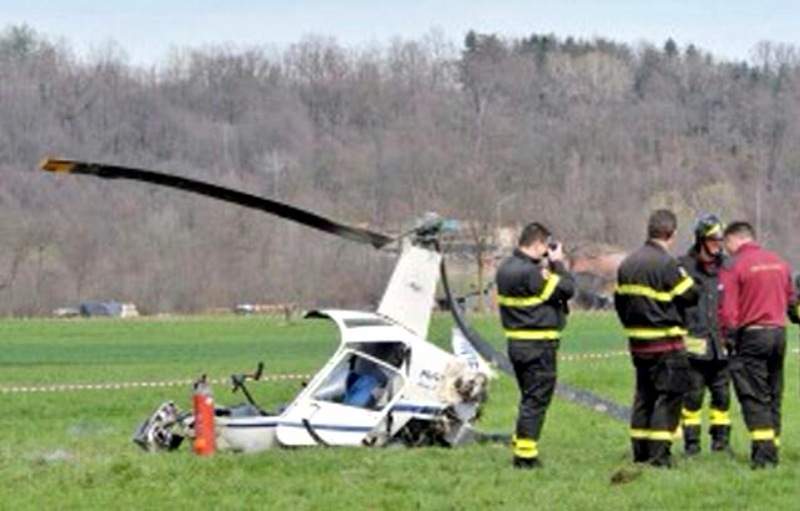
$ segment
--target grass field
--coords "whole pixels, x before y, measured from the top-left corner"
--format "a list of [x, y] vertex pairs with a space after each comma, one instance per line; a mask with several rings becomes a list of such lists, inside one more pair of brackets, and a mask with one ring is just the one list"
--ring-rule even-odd
[[[476, 445], [454, 449], [316, 449], [283, 450], [247, 455], [222, 453], [210, 458], [197, 458], [185, 448], [176, 453], [144, 454], [129, 441], [134, 428], [162, 401], [169, 398], [188, 408], [189, 388], [185, 387], [34, 393], [0, 393], [4, 410], [0, 422], [0, 509], [359, 509], [696, 509], [714, 507], [741, 509], [796, 509], [800, 491], [800, 414], [797, 355], [787, 359], [782, 465], [775, 470], [752, 472], [747, 465], [748, 444], [737, 407], [734, 411], [734, 457], [705, 452], [695, 459], [680, 459], [677, 470], [641, 469], [640, 475], [626, 484], [611, 484], [611, 477], [617, 470], [637, 471], [628, 461], [627, 425], [574, 404], [556, 399], [549, 413], [540, 446], [545, 470], [524, 473], [510, 468], [510, 450], [504, 445]], [[265, 361], [268, 373], [309, 373], [321, 366], [339, 342], [333, 324], [309, 320], [291, 324], [251, 317], [204, 317], [179, 319], [99, 320], [0, 320], [0, 386], [190, 379], [204, 372], [215, 378], [252, 369], [259, 360]], [[559, 363], [560, 379], [629, 405], [633, 375], [628, 357], [578, 358], [581, 354], [618, 352], [626, 347], [613, 315], [573, 315], [561, 351], [570, 358]], [[481, 426], [485, 429], [511, 431], [517, 396], [514, 383], [504, 376], [494, 382]], [[251, 390], [266, 408], [290, 400], [299, 387], [299, 381], [254, 383]], [[501, 347], [497, 321], [492, 317], [477, 320], [477, 328]], [[434, 341], [448, 343], [450, 319], [438, 316], [431, 330]], [[241, 400], [219, 384], [214, 390], [217, 401], [232, 404]], [[790, 332], [790, 346], [795, 349], [797, 332]]]

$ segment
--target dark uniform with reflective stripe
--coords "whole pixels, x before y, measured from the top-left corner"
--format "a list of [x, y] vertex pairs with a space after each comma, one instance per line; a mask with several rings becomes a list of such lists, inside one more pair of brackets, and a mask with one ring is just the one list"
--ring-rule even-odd
[[496, 280], [501, 321], [508, 341], [509, 358], [514, 368], [521, 394], [514, 442], [514, 457], [529, 461], [538, 457], [538, 442], [547, 409], [551, 401], [556, 383], [556, 357], [560, 334], [566, 324], [567, 300], [573, 296], [575, 287], [573, 278], [561, 262], [552, 262], [548, 277], [544, 279], [542, 267], [543, 261], [536, 261], [516, 248], [513, 255], [504, 261], [497, 271]]
[[723, 259], [704, 261], [700, 258], [696, 249], [691, 249], [688, 254], [679, 259], [679, 264], [685, 269], [698, 285], [700, 292], [699, 300], [697, 304], [686, 309], [685, 315], [688, 333], [685, 339], [686, 349], [690, 364], [690, 384], [684, 399], [682, 418], [684, 445], [688, 453], [698, 452], [700, 447], [701, 411], [705, 389], [710, 391], [709, 432], [712, 439], [712, 450], [719, 451], [727, 449], [730, 435], [730, 375], [728, 365], [728, 356], [722, 342], [722, 333], [719, 317], [720, 284], [718, 275], [721, 264], [725, 264]]
[[688, 386], [689, 365], [684, 347], [683, 337], [686, 333], [683, 315], [685, 308], [697, 302], [698, 292], [693, 280], [671, 255], [657, 242], [649, 240], [645, 245], [627, 257], [618, 269], [618, 281], [614, 297], [617, 314], [628, 336], [633, 365], [636, 371], [636, 392], [633, 405], [630, 434], [635, 462], [646, 462], [660, 466], [669, 466], [671, 462], [670, 446], [675, 432], [679, 425], [683, 396]]
[[778, 449], [781, 427], [781, 405], [783, 385], [783, 368], [786, 345], [785, 329], [787, 309], [790, 316], [796, 316], [796, 303], [789, 266], [773, 252], [764, 249], [754, 242], [747, 242], [739, 248], [730, 266], [723, 269], [720, 275], [722, 286], [721, 321], [731, 348], [730, 370], [737, 396], [740, 402], [746, 425], [751, 434], [751, 462], [755, 468], [778, 464]]

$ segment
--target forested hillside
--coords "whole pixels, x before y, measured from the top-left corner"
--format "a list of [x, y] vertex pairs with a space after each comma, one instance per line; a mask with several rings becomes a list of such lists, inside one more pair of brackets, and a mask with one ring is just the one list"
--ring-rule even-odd
[[603, 243], [630, 249], [641, 241], [646, 213], [655, 206], [674, 207], [684, 223], [683, 238], [695, 213], [708, 210], [754, 222], [766, 242], [800, 265], [800, 211], [796, 206], [800, 165], [800, 56], [794, 47], [762, 42], [749, 63], [720, 61], [698, 49], [673, 42], [632, 47], [600, 39], [587, 41], [538, 34], [520, 40], [473, 33], [454, 43], [433, 35], [419, 41], [392, 41], [380, 46], [349, 48], [325, 38], [307, 38], [283, 49], [219, 47], [180, 50], [152, 70], [132, 67], [113, 45], [89, 59], [75, 59], [65, 42], [53, 42], [23, 26], [13, 26], [0, 33], [0, 314], [36, 314], [89, 298], [133, 301], [146, 311], [189, 311], [246, 301], [352, 305], [375, 302], [392, 258], [264, 215], [141, 184], [52, 175], [34, 171], [46, 155], [141, 166], [211, 181], [296, 204], [353, 223], [396, 232], [429, 209], [460, 220], [479, 246], [491, 245], [495, 227], [539, 219], [551, 225], [568, 246]]

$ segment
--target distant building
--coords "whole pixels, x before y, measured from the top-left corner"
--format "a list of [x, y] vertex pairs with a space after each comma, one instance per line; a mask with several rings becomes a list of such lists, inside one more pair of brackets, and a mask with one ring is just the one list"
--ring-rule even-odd
[[610, 308], [613, 304], [613, 289], [615, 284], [617, 271], [622, 261], [628, 254], [617, 247], [600, 244], [592, 244], [577, 249], [569, 254], [569, 262], [571, 270], [576, 279], [577, 292], [573, 302], [576, 306], [588, 309], [603, 309]]

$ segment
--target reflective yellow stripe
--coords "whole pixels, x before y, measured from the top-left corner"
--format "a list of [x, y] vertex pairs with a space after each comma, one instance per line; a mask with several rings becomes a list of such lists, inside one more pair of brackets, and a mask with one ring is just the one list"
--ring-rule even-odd
[[698, 355], [703, 355], [707, 350], [707, 342], [705, 339], [694, 337], [689, 336], [684, 339], [687, 352]]
[[674, 432], [670, 431], [650, 431], [649, 438], [650, 440], [663, 441], [672, 441], [674, 437]]
[[701, 410], [691, 411], [685, 408], [684, 408], [682, 410], [682, 422], [683, 426], [697, 426], [701, 425]]
[[774, 429], [759, 429], [751, 431], [751, 440], [756, 441], [775, 440], [776, 437]]
[[545, 284], [540, 294], [535, 296], [525, 297], [514, 297], [502, 295], [498, 295], [498, 304], [502, 306], [511, 307], [528, 307], [540, 305], [549, 299], [555, 291], [560, 280], [560, 276], [554, 273], [545, 280]]
[[780, 437], [776, 436], [774, 439], [774, 443], [776, 447], [780, 447], [781, 442], [780, 441]]
[[716, 223], [703, 233], [704, 237], [709, 237], [712, 235], [719, 233], [721, 234], [722, 229], [722, 225], [720, 223]]
[[561, 333], [557, 330], [505, 330], [504, 333], [508, 339], [527, 340], [559, 340]]
[[502, 306], [519, 308], [540, 305], [544, 301], [539, 297], [511, 297], [502, 295], [498, 295], [498, 304]]
[[667, 337], [677, 337], [685, 335], [688, 333], [684, 328], [677, 326], [672, 327], [654, 328], [626, 328], [625, 331], [629, 337], [639, 339], [657, 339]]
[[661, 441], [671, 441], [679, 434], [680, 428], [673, 432], [673, 431], [654, 430], [638, 429], [633, 428], [629, 430], [629, 434], [632, 439], [645, 439]]
[[691, 287], [694, 282], [692, 278], [687, 275], [670, 291], [659, 291], [651, 287], [637, 284], [625, 284], [615, 286], [615, 294], [625, 295], [642, 296], [658, 301], [671, 302], [677, 296], [683, 293]]
[[691, 288], [694, 283], [693, 278], [687, 275], [668, 293], [673, 297], [678, 296], [682, 294]]
[[542, 300], [546, 301], [552, 296], [555, 291], [557, 286], [560, 281], [561, 277], [557, 274], [551, 273], [547, 279], [541, 295]]
[[653, 288], [647, 286], [631, 284], [617, 285], [614, 293], [621, 295], [625, 295], [644, 296], [659, 301], [663, 301], [670, 302], [672, 299], [668, 292], [664, 292], [658, 291]]
[[709, 415], [709, 421], [710, 425], [730, 425], [731, 421], [730, 416], [728, 411], [721, 410], [711, 408]]
[[534, 458], [538, 456], [538, 449], [537, 442], [531, 439], [518, 438], [514, 438], [512, 443], [514, 455], [521, 458]]

